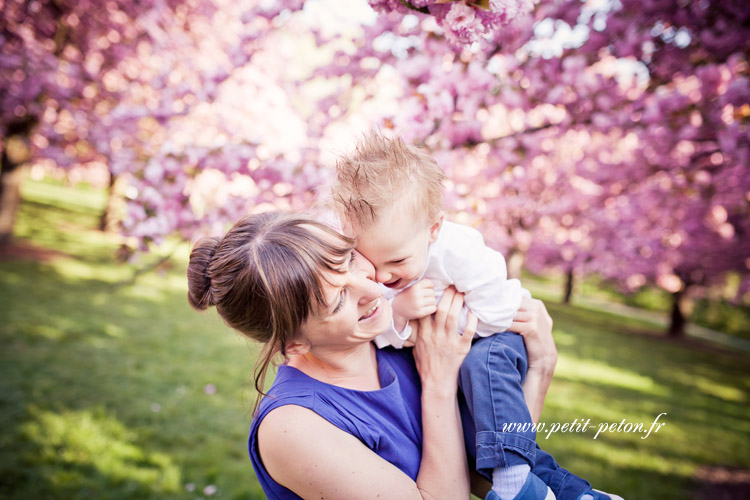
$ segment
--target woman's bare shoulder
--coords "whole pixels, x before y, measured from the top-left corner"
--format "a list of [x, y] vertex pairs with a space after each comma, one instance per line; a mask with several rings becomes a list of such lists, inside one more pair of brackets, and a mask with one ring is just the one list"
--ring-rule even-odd
[[263, 440], [272, 439], [273, 441], [294, 439], [296, 435], [311, 424], [315, 424], [321, 421], [326, 422], [323, 418], [310, 409], [294, 404], [286, 404], [278, 407], [270, 411], [265, 415], [258, 428], [258, 434], [259, 442], [262, 448]]
[[305, 498], [318, 498], [322, 497], [335, 499], [361, 497], [363, 491], [370, 492], [373, 498], [379, 495], [383, 498], [392, 493], [391, 498], [415, 498], [416, 484], [408, 476], [365, 446], [354, 436], [337, 427], [309, 409], [294, 405], [285, 405], [270, 411], [261, 423], [258, 432], [258, 446], [265, 469], [275, 481]]

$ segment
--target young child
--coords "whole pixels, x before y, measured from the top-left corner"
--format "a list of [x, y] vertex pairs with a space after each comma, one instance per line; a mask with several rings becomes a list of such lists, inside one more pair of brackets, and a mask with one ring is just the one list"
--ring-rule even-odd
[[527, 368], [526, 350], [521, 336], [507, 331], [521, 305], [523, 297], [531, 297], [518, 280], [507, 278], [506, 265], [502, 255], [486, 246], [480, 233], [472, 228], [444, 220], [442, 210], [442, 182], [445, 176], [434, 159], [418, 148], [405, 145], [401, 140], [370, 134], [361, 140], [353, 153], [339, 159], [330, 195], [345, 231], [357, 237], [357, 250], [372, 262], [376, 270], [376, 279], [388, 289], [386, 295], [392, 302], [394, 321], [393, 327], [375, 340], [378, 347], [402, 347], [412, 333], [408, 321], [435, 312], [437, 302], [445, 289], [451, 285], [464, 294], [465, 305], [478, 317], [477, 337], [459, 375], [463, 398], [461, 406], [466, 431], [466, 443], [478, 472], [492, 482], [492, 490], [486, 498], [503, 500], [554, 499], [597, 500], [620, 498], [592, 490], [588, 482], [571, 474], [537, 446], [533, 430], [526, 426], [523, 431], [503, 432], [504, 423], [531, 423], [531, 418], [522, 390]]

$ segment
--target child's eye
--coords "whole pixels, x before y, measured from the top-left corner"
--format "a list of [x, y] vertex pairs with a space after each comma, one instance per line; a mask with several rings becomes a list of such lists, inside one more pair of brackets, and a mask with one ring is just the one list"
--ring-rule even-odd
[[400, 264], [405, 262], [406, 258], [402, 258], [402, 259], [395, 260], [390, 263], [394, 264]]

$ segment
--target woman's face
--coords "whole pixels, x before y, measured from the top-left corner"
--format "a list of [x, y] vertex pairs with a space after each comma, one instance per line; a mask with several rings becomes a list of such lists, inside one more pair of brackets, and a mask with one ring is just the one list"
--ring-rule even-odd
[[389, 327], [392, 319], [392, 311], [389, 302], [383, 297], [381, 287], [374, 280], [374, 268], [370, 262], [355, 250], [344, 265], [343, 273], [328, 272], [324, 277], [324, 293], [328, 307], [321, 307], [319, 311], [308, 319], [303, 326], [303, 337], [309, 344], [311, 349], [324, 346], [346, 348], [369, 341]]

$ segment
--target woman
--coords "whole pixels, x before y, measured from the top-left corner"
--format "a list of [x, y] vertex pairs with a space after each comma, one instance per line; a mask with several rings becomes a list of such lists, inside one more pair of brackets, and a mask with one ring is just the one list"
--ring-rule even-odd
[[[193, 250], [188, 270], [190, 303], [200, 310], [214, 304], [227, 325], [264, 344], [256, 372], [256, 388], [262, 393], [265, 372], [278, 352], [286, 358], [267, 396], [258, 404], [250, 435], [250, 453], [256, 473], [269, 498], [469, 498], [470, 484], [457, 400], [458, 368], [468, 352], [476, 321], [471, 321], [463, 336], [456, 335], [457, 317], [463, 303], [461, 295], [450, 290], [441, 299], [436, 316], [420, 319], [415, 351], [377, 350], [370, 341], [391, 323], [391, 309], [373, 278], [373, 266], [353, 252], [354, 242], [309, 217], [275, 211], [243, 218], [222, 238], [203, 238]], [[536, 422], [556, 359], [549, 317], [539, 301], [528, 302], [512, 328], [525, 335], [531, 364], [524, 391]]]

